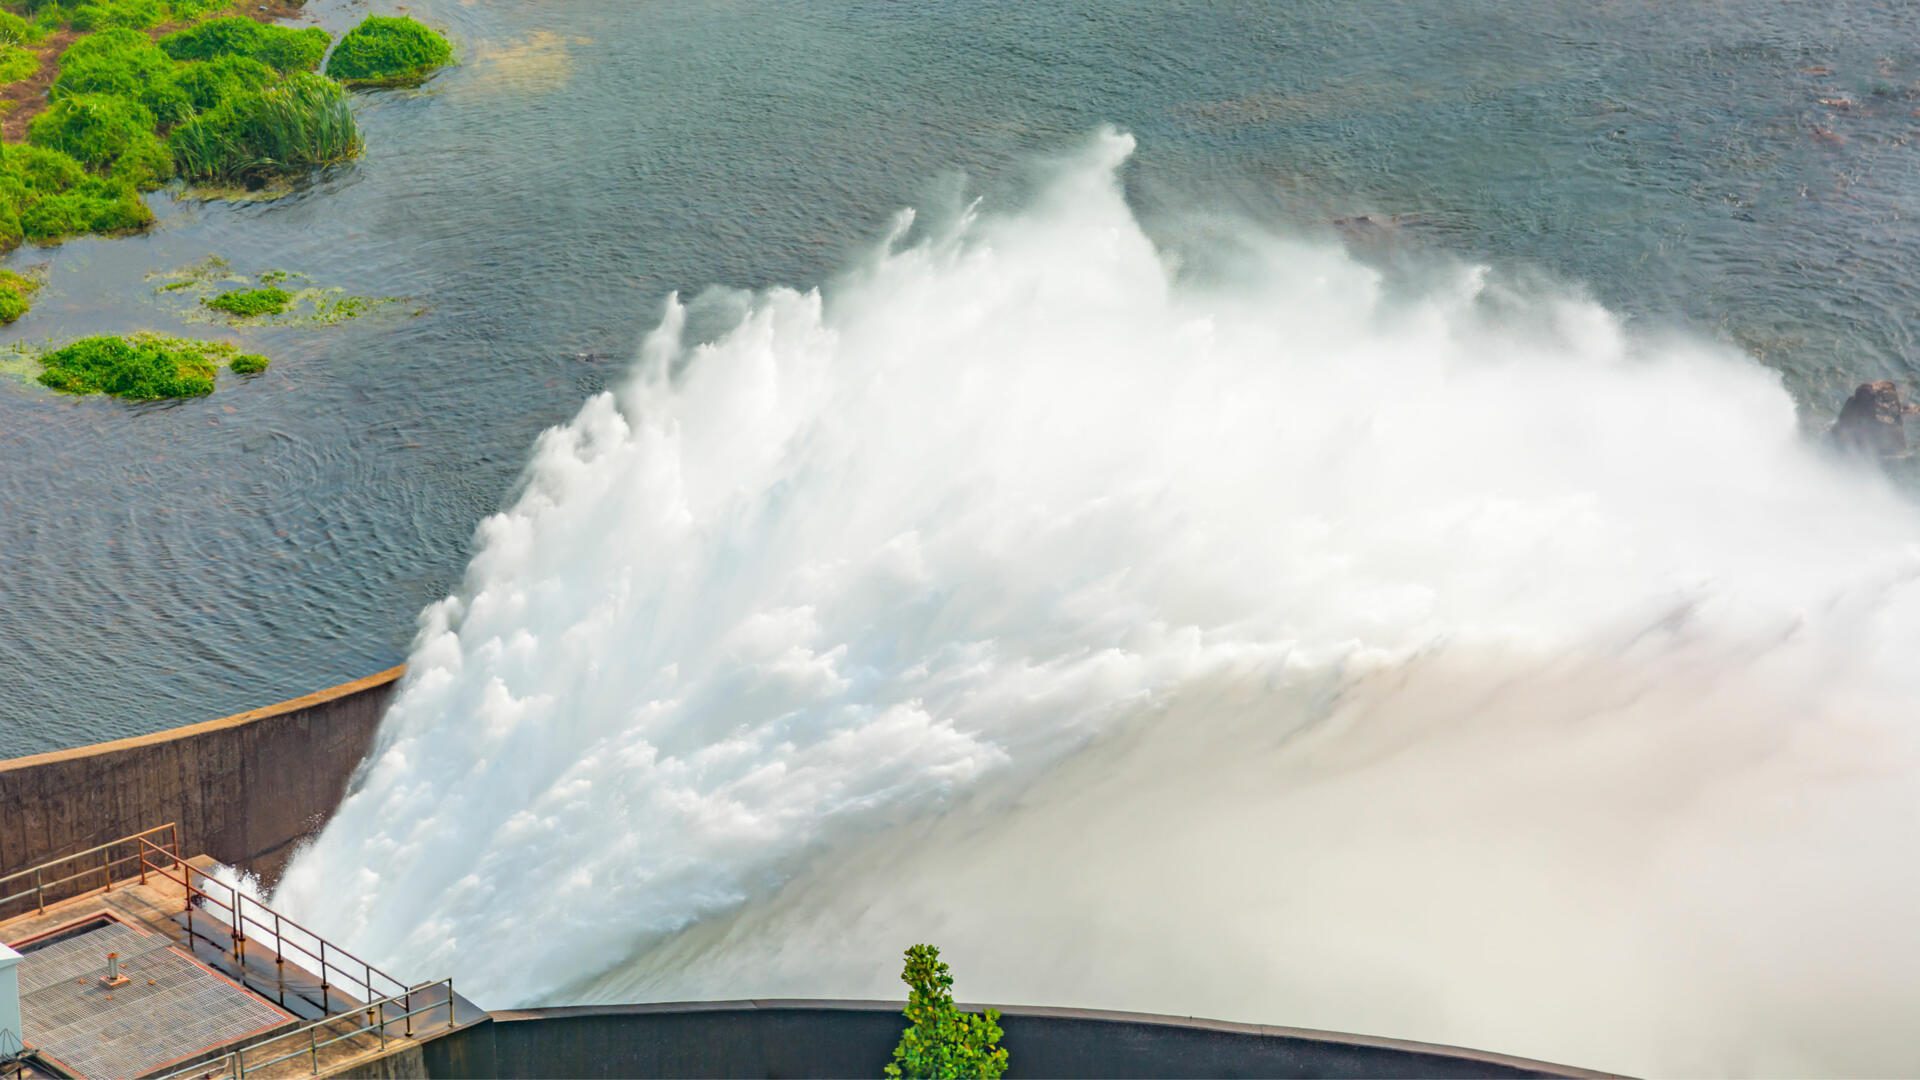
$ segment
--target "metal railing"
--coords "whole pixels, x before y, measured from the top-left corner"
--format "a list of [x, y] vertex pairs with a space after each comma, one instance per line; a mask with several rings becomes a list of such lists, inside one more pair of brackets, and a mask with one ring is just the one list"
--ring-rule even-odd
[[[0, 912], [5, 912], [10, 904], [32, 898], [37, 913], [44, 913], [48, 903], [72, 898], [97, 889], [110, 892], [116, 881], [131, 878], [131, 874], [117, 878], [118, 869], [131, 862], [137, 865], [141, 884], [147, 882], [148, 848], [161, 852], [176, 864], [181, 863], [177, 823], [169, 823], [70, 855], [56, 858], [0, 878]], [[70, 890], [63, 896], [60, 887], [96, 878], [100, 884]], [[131, 846], [131, 853], [116, 856], [114, 851], [126, 846]], [[64, 874], [60, 870], [79, 863], [79, 869]], [[167, 844], [155, 843], [152, 838], [164, 834]]]
[[[282, 968], [289, 959], [320, 978], [321, 1011], [333, 1012], [332, 994], [337, 988], [347, 994], [346, 1008], [358, 1007], [355, 1003], [404, 995], [411, 987], [233, 886], [197, 872], [175, 859], [170, 867], [153, 860], [154, 855], [163, 861], [174, 857], [164, 848], [142, 841], [142, 881], [150, 872], [181, 886], [185, 893], [184, 915], [190, 937], [194, 932], [193, 919], [197, 907], [220, 909], [226, 913], [224, 921], [231, 934], [233, 957], [244, 974], [248, 941], [257, 936], [272, 948], [275, 967]], [[206, 889], [207, 885], [225, 891], [225, 900]]]
[[[225, 923], [231, 935], [231, 954], [244, 978], [249, 940], [261, 938], [261, 947], [271, 947], [277, 970], [290, 960], [319, 978], [320, 1007], [323, 1014], [357, 1008], [358, 1002], [408, 997], [411, 987], [235, 887], [191, 868], [182, 857], [177, 823], [169, 823], [0, 877], [0, 913], [11, 903], [31, 900], [37, 912], [44, 913], [48, 904], [98, 891], [106, 892], [137, 877], [143, 885], [156, 875], [181, 887], [185, 892], [184, 913], [189, 939], [195, 935], [195, 910], [208, 909]], [[346, 999], [335, 1002], [336, 991]]]
[[152, 1080], [177, 1080], [190, 1077], [208, 1080], [235, 1080], [305, 1056], [310, 1075], [321, 1072], [321, 1050], [375, 1031], [383, 1052], [392, 1036], [388, 1029], [395, 1021], [403, 1024], [406, 1036], [412, 1036], [413, 1017], [437, 1011], [444, 1005], [437, 1000], [413, 1009], [411, 1000], [438, 987], [444, 989], [447, 1026], [451, 1029], [457, 1023], [452, 978], [410, 986], [405, 993], [381, 999], [239, 1047], [215, 1059], [164, 1074]]

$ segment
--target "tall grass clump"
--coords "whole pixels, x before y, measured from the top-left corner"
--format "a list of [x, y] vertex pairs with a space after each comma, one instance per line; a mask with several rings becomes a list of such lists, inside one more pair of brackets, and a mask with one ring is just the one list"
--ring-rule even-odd
[[23, 17], [11, 11], [0, 9], [0, 45], [23, 46], [37, 40], [40, 35], [39, 31]]
[[119, 233], [139, 230], [152, 222], [152, 215], [127, 177], [91, 177], [80, 162], [59, 150], [27, 144], [0, 145], [0, 250], [10, 250], [24, 239], [40, 243], [55, 243], [67, 236], [82, 233]]
[[381, 86], [404, 85], [419, 82], [434, 70], [452, 61], [452, 47], [442, 35], [410, 17], [369, 16], [343, 36], [327, 63], [326, 74], [350, 86]]
[[256, 60], [284, 72], [317, 70], [331, 40], [326, 31], [316, 27], [298, 29], [263, 24], [247, 18], [230, 16], [212, 19], [191, 28], [166, 35], [159, 40], [159, 47], [175, 60], [209, 60], [223, 56], [238, 56]]
[[142, 189], [155, 188], [173, 175], [172, 158], [166, 146], [153, 134], [154, 118], [145, 108], [130, 99], [99, 94], [83, 94], [62, 98], [29, 123], [28, 141], [36, 146], [61, 151], [87, 167], [119, 177]]
[[218, 362], [234, 354], [233, 347], [216, 343], [169, 339], [151, 335], [137, 335], [131, 339], [109, 336], [88, 337], [42, 355], [39, 382], [53, 389], [74, 394], [102, 393], [130, 400], [148, 400], [201, 396], [213, 391]]
[[0, 269], [0, 324], [11, 324], [27, 312], [30, 306], [31, 296], [38, 288], [38, 283], [10, 270]]
[[31, 76], [39, 70], [40, 60], [39, 56], [26, 47], [16, 44], [0, 43], [0, 85], [18, 82]]
[[347, 160], [359, 153], [362, 143], [344, 92], [338, 84], [317, 75], [298, 72], [279, 85], [238, 95], [174, 128], [168, 139], [178, 174], [187, 179], [253, 185], [286, 173]]
[[154, 123], [163, 127], [183, 120], [193, 113], [191, 103], [177, 84], [178, 65], [144, 34], [132, 29], [110, 29], [77, 40], [59, 59], [59, 73], [48, 93], [52, 102], [89, 93], [124, 98], [137, 102], [153, 116]]

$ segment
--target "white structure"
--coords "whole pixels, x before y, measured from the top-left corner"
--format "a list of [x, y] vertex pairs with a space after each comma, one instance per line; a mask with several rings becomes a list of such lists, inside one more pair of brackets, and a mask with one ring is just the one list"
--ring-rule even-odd
[[0, 944], [0, 1062], [16, 1056], [22, 1051], [24, 1040], [17, 969], [22, 957], [4, 944]]

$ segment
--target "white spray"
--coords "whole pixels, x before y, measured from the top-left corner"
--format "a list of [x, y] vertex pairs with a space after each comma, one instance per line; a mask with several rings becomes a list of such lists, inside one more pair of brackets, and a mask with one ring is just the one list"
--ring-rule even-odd
[[1920, 738], [1920, 516], [1883, 485], [1808, 450], [1777, 377], [1721, 346], [1638, 338], [1589, 301], [1501, 290], [1473, 267], [1407, 298], [1337, 248], [1246, 234], [1202, 265], [1177, 266], [1142, 233], [1114, 179], [1133, 142], [1109, 132], [1017, 215], [973, 216], [912, 245], [899, 232], [828, 295], [777, 290], [742, 300], [737, 327], [704, 346], [684, 342], [685, 309], [671, 303], [632, 380], [541, 437], [517, 502], [483, 523], [464, 586], [425, 613], [410, 672], [359, 787], [283, 880], [277, 900], [385, 964], [420, 977], [450, 972], [482, 1003], [768, 995], [895, 996], [898, 952], [919, 939], [943, 945], [970, 999], [1169, 1011], [1392, 1034], [1651, 1072], [1912, 1072], [1920, 1061], [1904, 1031], [1920, 1000]]

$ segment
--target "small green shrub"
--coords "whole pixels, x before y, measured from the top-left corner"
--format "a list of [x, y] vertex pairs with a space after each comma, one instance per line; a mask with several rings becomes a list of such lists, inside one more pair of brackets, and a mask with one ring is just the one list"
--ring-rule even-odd
[[66, 191], [41, 197], [20, 212], [22, 230], [26, 238], [42, 244], [56, 243], [69, 236], [88, 233], [113, 234], [139, 231], [152, 223], [152, 214], [131, 185], [121, 180], [90, 178]]
[[976, 1077], [991, 1080], [1001, 1077], [1008, 1065], [1008, 1052], [997, 1045], [1002, 1033], [997, 1010], [987, 1009], [982, 1015], [958, 1011], [952, 996], [952, 978], [947, 964], [940, 961], [937, 947], [922, 944], [907, 948], [902, 978], [910, 989], [905, 1015], [909, 1023], [884, 1071], [886, 1077], [913, 1080], [951, 1080]]
[[175, 60], [208, 60], [223, 56], [238, 56], [257, 60], [283, 72], [317, 70], [332, 38], [325, 31], [316, 27], [298, 29], [264, 24], [243, 17], [229, 16], [209, 20], [191, 28], [163, 36], [158, 46]]
[[39, 70], [41, 61], [38, 55], [22, 45], [9, 43], [0, 43], [0, 85], [9, 84], [28, 78]]
[[51, 99], [90, 93], [108, 94], [138, 100], [144, 90], [157, 83], [172, 85], [175, 68], [172, 59], [137, 29], [105, 29], [75, 41], [60, 57], [58, 75], [49, 93]]
[[202, 301], [206, 306], [240, 318], [249, 318], [281, 314], [292, 301], [292, 294], [277, 287], [229, 290]]
[[34, 145], [63, 152], [87, 167], [98, 170], [106, 169], [138, 138], [152, 139], [153, 115], [128, 98], [96, 94], [81, 94], [62, 98], [30, 122], [27, 140]]
[[409, 17], [370, 16], [343, 36], [327, 63], [326, 74], [351, 86], [403, 85], [421, 81], [428, 73], [452, 61], [452, 48], [445, 38], [427, 26]]
[[201, 62], [183, 64], [175, 82], [196, 112], [210, 111], [241, 95], [263, 89], [275, 79], [275, 72], [264, 63], [248, 57], [228, 55]]
[[362, 143], [345, 95], [338, 83], [310, 73], [296, 73], [279, 85], [233, 97], [219, 107], [179, 125], [168, 136], [178, 173], [189, 180], [210, 180], [251, 184], [350, 159], [359, 153]]
[[28, 44], [40, 37], [38, 31], [25, 19], [13, 12], [0, 10], [0, 44], [19, 46]]
[[103, 393], [131, 400], [146, 400], [201, 396], [213, 391], [218, 360], [231, 354], [232, 347], [216, 343], [169, 339], [151, 335], [138, 335], [130, 339], [107, 336], [85, 338], [39, 357], [43, 369], [37, 381], [57, 391], [79, 394]]
[[10, 270], [0, 269], [0, 324], [11, 324], [27, 312], [30, 306], [30, 297], [39, 288], [36, 282]]
[[167, 20], [169, 12], [166, 6], [158, 0], [114, 0], [110, 3], [87, 3], [72, 8], [68, 15], [68, 25], [77, 30], [90, 31], [112, 28], [124, 28], [140, 30], [150, 29]]
[[58, 151], [32, 145], [10, 144], [0, 148], [0, 167], [9, 176], [19, 181], [26, 193], [55, 193], [67, 190], [87, 179], [84, 167], [70, 156]]
[[239, 354], [233, 358], [229, 365], [230, 369], [237, 374], [246, 375], [256, 374], [265, 371], [271, 362], [266, 357], [256, 354]]

